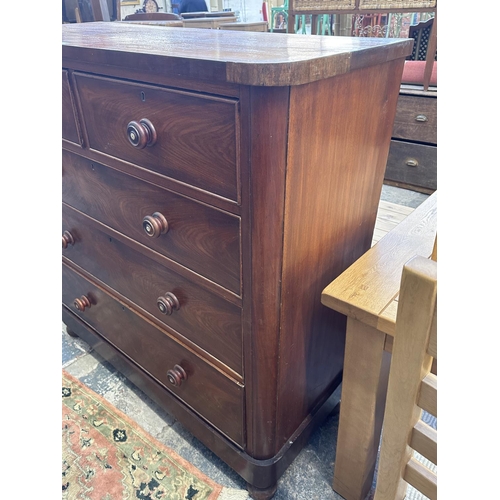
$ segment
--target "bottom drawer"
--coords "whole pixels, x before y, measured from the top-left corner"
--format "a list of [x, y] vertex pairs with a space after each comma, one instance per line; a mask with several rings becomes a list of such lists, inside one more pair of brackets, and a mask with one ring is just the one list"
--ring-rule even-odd
[[[237, 444], [243, 447], [243, 387], [230, 379], [137, 314], [122, 304], [78, 273], [63, 264], [62, 274], [63, 284], [63, 304], [169, 390]], [[78, 308], [75, 298], [81, 302]]]
[[420, 187], [433, 190], [437, 190], [437, 147], [400, 141], [392, 140], [389, 153], [385, 176], [385, 180], [396, 182], [410, 186]]

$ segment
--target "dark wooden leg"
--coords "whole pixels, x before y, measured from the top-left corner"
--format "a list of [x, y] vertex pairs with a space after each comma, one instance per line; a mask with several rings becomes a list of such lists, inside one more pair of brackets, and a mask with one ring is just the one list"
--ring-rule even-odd
[[250, 495], [253, 500], [268, 500], [272, 498], [275, 493], [277, 488], [277, 484], [274, 485], [266, 489], [260, 489], [253, 486], [247, 483], [247, 489]]

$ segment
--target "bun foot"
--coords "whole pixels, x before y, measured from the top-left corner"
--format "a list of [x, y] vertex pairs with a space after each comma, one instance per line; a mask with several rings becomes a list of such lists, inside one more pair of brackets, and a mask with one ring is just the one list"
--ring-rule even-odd
[[66, 333], [70, 336], [76, 338], [78, 338], [78, 335], [68, 328], [66, 326]]
[[247, 489], [251, 498], [254, 500], [268, 500], [273, 497], [275, 493], [277, 488], [277, 484], [274, 485], [266, 489], [257, 488], [247, 483]]

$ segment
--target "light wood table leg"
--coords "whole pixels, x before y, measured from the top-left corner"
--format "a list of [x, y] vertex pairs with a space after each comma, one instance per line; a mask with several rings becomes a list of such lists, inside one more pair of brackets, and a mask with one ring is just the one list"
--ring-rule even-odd
[[379, 445], [386, 398], [387, 387], [391, 355], [384, 350], [385, 334], [356, 320], [348, 318], [343, 379], [340, 409], [339, 426], [334, 473], [333, 489], [347, 500], [364, 500], [371, 489]]

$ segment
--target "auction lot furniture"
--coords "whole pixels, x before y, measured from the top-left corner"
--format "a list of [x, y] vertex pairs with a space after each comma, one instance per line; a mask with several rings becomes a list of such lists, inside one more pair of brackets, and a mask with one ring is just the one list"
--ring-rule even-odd
[[345, 337], [345, 317], [320, 304], [321, 290], [370, 247], [392, 130], [404, 60], [411, 51], [411, 41], [379, 39], [349, 40], [331, 37], [302, 37], [238, 31], [159, 28], [122, 23], [63, 24], [63, 134], [62, 173], [63, 319], [70, 332], [83, 338], [246, 480], [253, 498], [271, 498], [280, 476], [307, 441], [314, 427], [333, 410], [337, 399], [331, 395], [341, 382]]
[[384, 412], [392, 346], [395, 333], [399, 293], [403, 266], [414, 256], [430, 257], [435, 249], [437, 219], [437, 191], [337, 278], [324, 289], [321, 300], [324, 305], [347, 316], [347, 328], [339, 426], [335, 463], [333, 489], [347, 500], [364, 500], [372, 485], [380, 438]]

